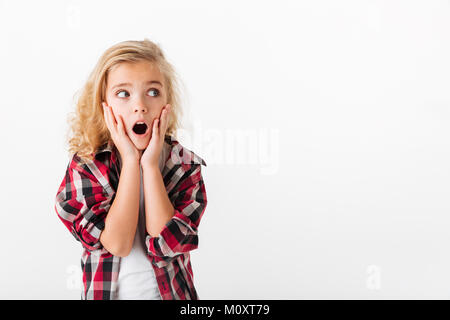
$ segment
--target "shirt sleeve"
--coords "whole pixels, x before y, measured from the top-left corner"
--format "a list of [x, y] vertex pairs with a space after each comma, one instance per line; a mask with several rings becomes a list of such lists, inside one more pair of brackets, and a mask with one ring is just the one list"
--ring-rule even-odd
[[198, 227], [206, 207], [207, 203], [207, 199], [205, 187], [201, 172], [201, 164], [192, 164], [189, 170], [191, 173], [187, 178], [182, 178], [178, 185], [178, 189], [173, 195], [169, 197], [174, 207], [174, 216], [166, 224], [158, 237], [153, 237], [146, 232], [146, 246], [151, 262], [158, 267], [164, 267], [174, 258], [179, 255], [198, 248]]
[[63, 223], [77, 240], [80, 241], [83, 247], [90, 251], [103, 249], [100, 239], [100, 235], [104, 228], [104, 220], [112, 202], [112, 198], [105, 191], [103, 187], [94, 176], [87, 171], [83, 170], [69, 164], [66, 171], [65, 176], [58, 190], [55, 202], [55, 209], [57, 214]]

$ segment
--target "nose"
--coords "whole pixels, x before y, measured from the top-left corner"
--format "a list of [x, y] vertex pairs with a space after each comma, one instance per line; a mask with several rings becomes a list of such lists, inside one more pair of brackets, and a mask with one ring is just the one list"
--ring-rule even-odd
[[137, 104], [134, 108], [134, 113], [140, 113], [138, 112], [147, 113], [147, 107], [146, 109], [145, 105], [141, 104]]

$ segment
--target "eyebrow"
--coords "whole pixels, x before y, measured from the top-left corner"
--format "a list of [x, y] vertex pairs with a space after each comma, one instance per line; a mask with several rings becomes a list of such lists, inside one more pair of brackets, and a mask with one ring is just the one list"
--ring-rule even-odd
[[[112, 90], [117, 87], [133, 86], [131, 85], [133, 84], [126, 82], [124, 83], [120, 83], [115, 85], [110, 89]], [[145, 82], [145, 84], [157, 84], [161, 86], [162, 87], [163, 87], [162, 83], [160, 81], [154, 80], [149, 81]]]

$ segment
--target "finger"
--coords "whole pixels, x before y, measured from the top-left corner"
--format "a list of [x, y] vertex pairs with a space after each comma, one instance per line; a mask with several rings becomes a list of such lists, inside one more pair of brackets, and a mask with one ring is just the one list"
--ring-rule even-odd
[[161, 121], [160, 130], [161, 132], [165, 132], [167, 127], [168, 119], [168, 112], [167, 110], [163, 110], [162, 117], [161, 115], [162, 119]]
[[167, 130], [169, 123], [170, 116], [171, 112], [171, 108], [170, 104], [168, 104], [165, 109], [164, 120], [164, 124], [163, 131], [165, 132]]
[[107, 107], [107, 105], [103, 102], [102, 102], [104, 114], [104, 117], [106, 125], [107, 126], [110, 131], [111, 129], [111, 125], [110, 121], [109, 114]]
[[162, 108], [161, 113], [159, 119], [160, 117], [160, 122], [162, 126], [166, 120], [167, 116], [167, 106], [166, 106]]
[[109, 109], [113, 120], [116, 125], [118, 124], [118, 121], [116, 115], [115, 115], [113, 110], [111, 106], [110, 105]]
[[117, 133], [117, 124], [115, 120], [113, 112], [111, 107], [105, 104], [104, 103], [105, 108], [107, 126], [110, 132], [112, 137], [116, 135]]
[[154, 135], [158, 135], [158, 131], [159, 119], [155, 119], [153, 124], [152, 133]]
[[108, 105], [106, 105], [107, 111], [108, 114], [111, 122], [114, 126], [114, 127], [117, 126], [117, 120], [114, 114], [112, 107]]
[[118, 117], [118, 131], [121, 133], [126, 134], [125, 132], [125, 128], [122, 116], [120, 115], [116, 116]]

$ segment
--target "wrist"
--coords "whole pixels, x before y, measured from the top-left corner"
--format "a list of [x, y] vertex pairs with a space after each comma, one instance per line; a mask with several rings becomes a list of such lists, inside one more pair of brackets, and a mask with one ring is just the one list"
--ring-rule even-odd
[[160, 171], [159, 166], [154, 165], [150, 164], [143, 164], [141, 163], [142, 170], [148, 172], [155, 172], [160, 173]]
[[139, 166], [140, 163], [138, 158], [134, 157], [129, 157], [122, 159], [123, 165], [124, 166]]

